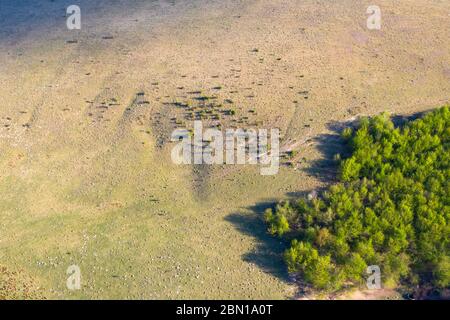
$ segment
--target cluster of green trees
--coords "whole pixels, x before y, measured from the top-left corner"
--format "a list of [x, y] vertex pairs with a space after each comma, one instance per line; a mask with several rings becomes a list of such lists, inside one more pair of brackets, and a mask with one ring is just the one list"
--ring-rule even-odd
[[336, 290], [349, 286], [365, 283], [367, 266], [378, 265], [381, 269], [382, 281], [385, 286], [395, 286], [401, 283], [411, 286], [426, 285], [437, 289], [450, 287], [450, 249], [449, 245], [450, 225], [450, 109], [446, 106], [429, 113], [423, 117], [396, 128], [388, 116], [384, 114], [371, 118], [363, 118], [355, 130], [348, 128], [344, 130], [343, 136], [351, 153], [350, 157], [340, 160], [339, 182], [331, 186], [319, 197], [310, 200], [302, 199], [278, 204], [275, 210], [267, 209], [264, 217], [269, 227], [269, 232], [291, 242], [284, 256], [289, 271], [300, 275], [305, 282], [315, 288], [323, 290]]

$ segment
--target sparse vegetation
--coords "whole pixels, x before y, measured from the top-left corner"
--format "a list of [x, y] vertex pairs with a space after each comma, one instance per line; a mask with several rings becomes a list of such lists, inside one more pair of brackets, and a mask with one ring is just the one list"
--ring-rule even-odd
[[8, 270], [5, 266], [0, 266], [0, 300], [21, 300], [40, 299], [44, 299], [44, 298], [37, 288], [33, 285], [32, 280], [25, 277], [21, 273], [14, 271]]
[[439, 290], [450, 286], [449, 262], [450, 256], [449, 242], [450, 230], [450, 110], [447, 105], [401, 127], [396, 127], [386, 114], [369, 119], [364, 117], [356, 130], [344, 129], [342, 136], [351, 152], [350, 156], [340, 160], [339, 183], [333, 185], [320, 197], [310, 200], [300, 199], [279, 204], [275, 210], [268, 209], [264, 217], [269, 226], [269, 232], [291, 242], [284, 255], [288, 270], [301, 276], [304, 282], [316, 289], [330, 291], [361, 284], [364, 279], [367, 265], [380, 265], [383, 284], [392, 287], [403, 284], [410, 288], [417, 286]]

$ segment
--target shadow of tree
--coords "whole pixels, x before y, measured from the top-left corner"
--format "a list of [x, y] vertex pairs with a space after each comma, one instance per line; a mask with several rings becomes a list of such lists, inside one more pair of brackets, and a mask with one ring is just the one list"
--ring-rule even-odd
[[282, 255], [288, 245], [280, 239], [270, 236], [267, 232], [267, 227], [262, 218], [264, 211], [268, 208], [274, 207], [277, 202], [275, 199], [270, 201], [264, 202], [248, 208], [251, 211], [247, 213], [234, 213], [226, 217], [225, 220], [233, 224], [235, 228], [244, 234], [252, 237], [256, 239], [257, 243], [254, 250], [243, 255], [243, 260], [254, 264], [264, 271], [273, 275], [286, 282], [289, 281], [287, 269], [283, 263]]
[[320, 153], [320, 159], [312, 161], [308, 167], [303, 170], [309, 174], [322, 182], [331, 183], [337, 181], [338, 171], [338, 163], [335, 159], [336, 154], [340, 154], [341, 157], [345, 157], [349, 155], [349, 151], [346, 146], [345, 141], [341, 138], [341, 134], [344, 128], [349, 127], [356, 127], [358, 120], [352, 120], [354, 121], [340, 122], [331, 122], [326, 125], [330, 132], [331, 133], [321, 134], [313, 138], [316, 148]]
[[406, 115], [397, 115], [399, 114], [393, 115], [392, 114], [391, 119], [396, 127], [402, 126], [406, 123], [417, 119], [419, 118], [423, 118], [425, 115], [426, 114], [430, 112], [429, 110], [427, 111], [417, 112], [412, 114]]

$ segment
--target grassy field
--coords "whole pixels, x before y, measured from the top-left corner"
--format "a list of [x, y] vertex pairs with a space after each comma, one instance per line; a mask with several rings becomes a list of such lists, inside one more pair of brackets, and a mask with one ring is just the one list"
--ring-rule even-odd
[[[48, 298], [138, 298], [153, 299], [200, 298], [249, 299], [262, 298], [285, 299], [295, 296], [296, 287], [289, 281], [281, 256], [282, 244], [267, 235], [260, 217], [265, 207], [274, 201], [310, 191], [325, 185], [334, 169], [329, 161], [338, 146], [335, 131], [353, 117], [386, 111], [403, 115], [427, 110], [449, 101], [450, 49], [448, 39], [450, 5], [445, 1], [378, 1], [383, 13], [383, 30], [370, 32], [366, 27], [368, 1], [345, 0], [331, 4], [327, 1], [154, 1], [138, 0], [132, 7], [125, 1], [98, 1], [95, 6], [86, 1], [80, 1], [84, 21], [81, 31], [66, 30], [64, 14], [66, 1], [41, 2], [24, 1], [24, 7], [5, 6], [0, 21], [0, 208], [0, 265], [17, 274], [13, 281], [29, 283], [32, 291]], [[222, 128], [243, 127], [281, 128], [282, 150], [298, 152], [290, 166], [283, 165], [278, 175], [262, 177], [257, 166], [190, 167], [174, 165], [170, 158], [171, 144], [167, 137], [174, 128], [190, 124], [189, 116], [179, 104], [188, 104], [193, 113], [202, 111], [205, 96], [218, 106]], [[71, 292], [66, 286], [66, 270], [72, 263], [81, 267], [83, 289]], [[224, 115], [231, 108], [235, 115]]]

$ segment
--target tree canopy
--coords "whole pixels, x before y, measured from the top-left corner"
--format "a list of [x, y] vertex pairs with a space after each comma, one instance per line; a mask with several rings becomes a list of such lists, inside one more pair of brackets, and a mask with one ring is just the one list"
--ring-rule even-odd
[[284, 256], [289, 271], [300, 275], [305, 282], [316, 289], [327, 290], [337, 290], [347, 286], [362, 284], [366, 277], [366, 268], [371, 265], [379, 265], [384, 286], [393, 286], [404, 283], [410, 286], [427, 285], [437, 289], [450, 287], [450, 252], [449, 243], [450, 225], [450, 110], [446, 105], [400, 127], [396, 127], [388, 115], [384, 114], [370, 118], [362, 118], [356, 129], [346, 128], [342, 134], [351, 155], [339, 161], [339, 182], [331, 186], [316, 199], [302, 199], [278, 204], [274, 210], [268, 208], [264, 217], [272, 234], [292, 241]]

